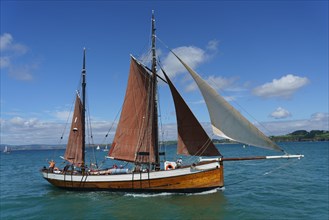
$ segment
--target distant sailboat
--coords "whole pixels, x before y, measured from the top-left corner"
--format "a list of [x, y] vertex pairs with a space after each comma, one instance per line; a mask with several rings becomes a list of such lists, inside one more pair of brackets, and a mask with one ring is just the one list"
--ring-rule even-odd
[[[57, 172], [50, 168], [45, 168], [41, 171], [44, 178], [55, 186], [67, 189], [103, 190], [131, 192], [197, 192], [224, 187], [224, 161], [293, 158], [300, 158], [304, 155], [293, 155], [285, 154], [277, 156], [262, 156], [242, 158], [225, 158], [221, 154], [202, 127], [164, 70], [165, 81], [169, 87], [172, 95], [176, 111], [178, 137], [177, 154], [181, 155], [199, 157], [199, 161], [188, 164], [181, 164], [181, 161], [164, 161], [162, 165], [160, 157], [164, 155], [159, 149], [157, 84], [158, 77], [157, 72], [155, 23], [154, 14], [152, 14], [152, 66], [148, 68], [131, 55], [129, 76], [121, 114], [112, 145], [108, 154], [108, 158], [127, 162], [132, 164], [132, 169], [114, 167], [106, 169], [91, 169], [86, 166], [85, 155], [85, 91], [86, 86], [85, 51], [84, 52], [82, 74], [82, 97], [77, 95], [70, 133], [66, 151], [64, 157], [69, 165]], [[214, 133], [222, 137], [227, 138], [249, 145], [284, 152], [278, 145], [273, 142], [237, 111], [178, 56], [174, 54], [191, 75], [197, 84], [205, 100], [209, 113]]]
[[107, 144], [103, 150], [105, 152], [109, 151]]
[[11, 149], [7, 146], [6, 145], [3, 151], [5, 153], [9, 154], [11, 151]]

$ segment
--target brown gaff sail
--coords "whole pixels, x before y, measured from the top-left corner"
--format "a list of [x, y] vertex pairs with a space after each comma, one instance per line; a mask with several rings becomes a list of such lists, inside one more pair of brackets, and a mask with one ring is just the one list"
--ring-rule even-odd
[[154, 128], [152, 130], [154, 101], [152, 97], [153, 91], [152, 75], [139, 63], [132, 56], [131, 59], [130, 70], [124, 102], [120, 118], [112, 145], [111, 149], [109, 152], [109, 156], [115, 159], [143, 163], [155, 163], [154, 146]]
[[69, 137], [66, 150], [65, 153], [64, 158], [75, 166], [80, 167], [83, 163], [83, 151], [82, 153], [83, 147], [82, 149], [83, 141], [83, 130], [82, 126], [83, 120], [82, 115], [83, 108], [81, 100], [78, 94], [76, 96], [74, 111], [71, 126]]
[[218, 150], [215, 146], [194, 115], [173, 84], [169, 78], [163, 70], [162, 70], [165, 77], [170, 88], [171, 92], [174, 102], [175, 106], [177, 123], [178, 133], [177, 154], [187, 155], [202, 156], [222, 156]]

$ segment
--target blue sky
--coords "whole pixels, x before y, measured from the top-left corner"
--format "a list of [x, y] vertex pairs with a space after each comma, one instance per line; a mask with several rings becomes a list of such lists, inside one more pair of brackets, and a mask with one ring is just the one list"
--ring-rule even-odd
[[[95, 142], [100, 143], [115, 119], [122, 105], [129, 70], [130, 54], [142, 59], [150, 49], [151, 11], [155, 9], [157, 36], [162, 41], [157, 41], [158, 54], [164, 67], [195, 114], [210, 133], [209, 118], [205, 105], [191, 78], [169, 55], [165, 45], [173, 49], [206, 80], [211, 84], [236, 108], [267, 135], [285, 134], [300, 129], [310, 130], [315, 129], [328, 130], [328, 1], [145, 1], [1, 1], [1, 101], [1, 144], [55, 144], [59, 143], [74, 97], [80, 79], [83, 47], [87, 48], [87, 80], [89, 113], [91, 117]], [[164, 85], [160, 83], [160, 105], [165, 139], [175, 139], [175, 124], [174, 108]]]

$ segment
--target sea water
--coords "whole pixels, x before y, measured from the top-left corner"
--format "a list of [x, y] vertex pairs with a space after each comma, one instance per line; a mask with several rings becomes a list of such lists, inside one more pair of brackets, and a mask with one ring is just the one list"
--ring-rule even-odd
[[[63, 152], [57, 150], [31, 151], [14, 151], [9, 154], [1, 153], [0, 174], [1, 186], [0, 205], [0, 219], [153, 219], [320, 219], [328, 219], [329, 206], [328, 181], [328, 158], [329, 142], [301, 142], [297, 143], [284, 143], [280, 144], [288, 153], [300, 153], [306, 156], [302, 159], [249, 161], [231, 162], [224, 162], [225, 189], [193, 194], [174, 194], [170, 193], [150, 194], [117, 193], [102, 191], [87, 192], [69, 191], [56, 188], [43, 179], [39, 171], [43, 166], [47, 166], [47, 160], [57, 153], [62, 154]], [[235, 144], [223, 144], [217, 146], [223, 155], [227, 157], [258, 155], [274, 155], [271, 151]], [[171, 154], [176, 150], [172, 147], [167, 151]], [[104, 158], [103, 154], [98, 158]]]

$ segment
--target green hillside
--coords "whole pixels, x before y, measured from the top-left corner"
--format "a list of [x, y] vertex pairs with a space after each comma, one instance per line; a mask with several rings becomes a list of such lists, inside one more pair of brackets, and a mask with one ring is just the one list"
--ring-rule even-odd
[[312, 130], [308, 132], [309, 131], [303, 130], [298, 130], [289, 134], [278, 136], [270, 136], [271, 139], [276, 142], [285, 141], [329, 141], [329, 131], [319, 130]]

